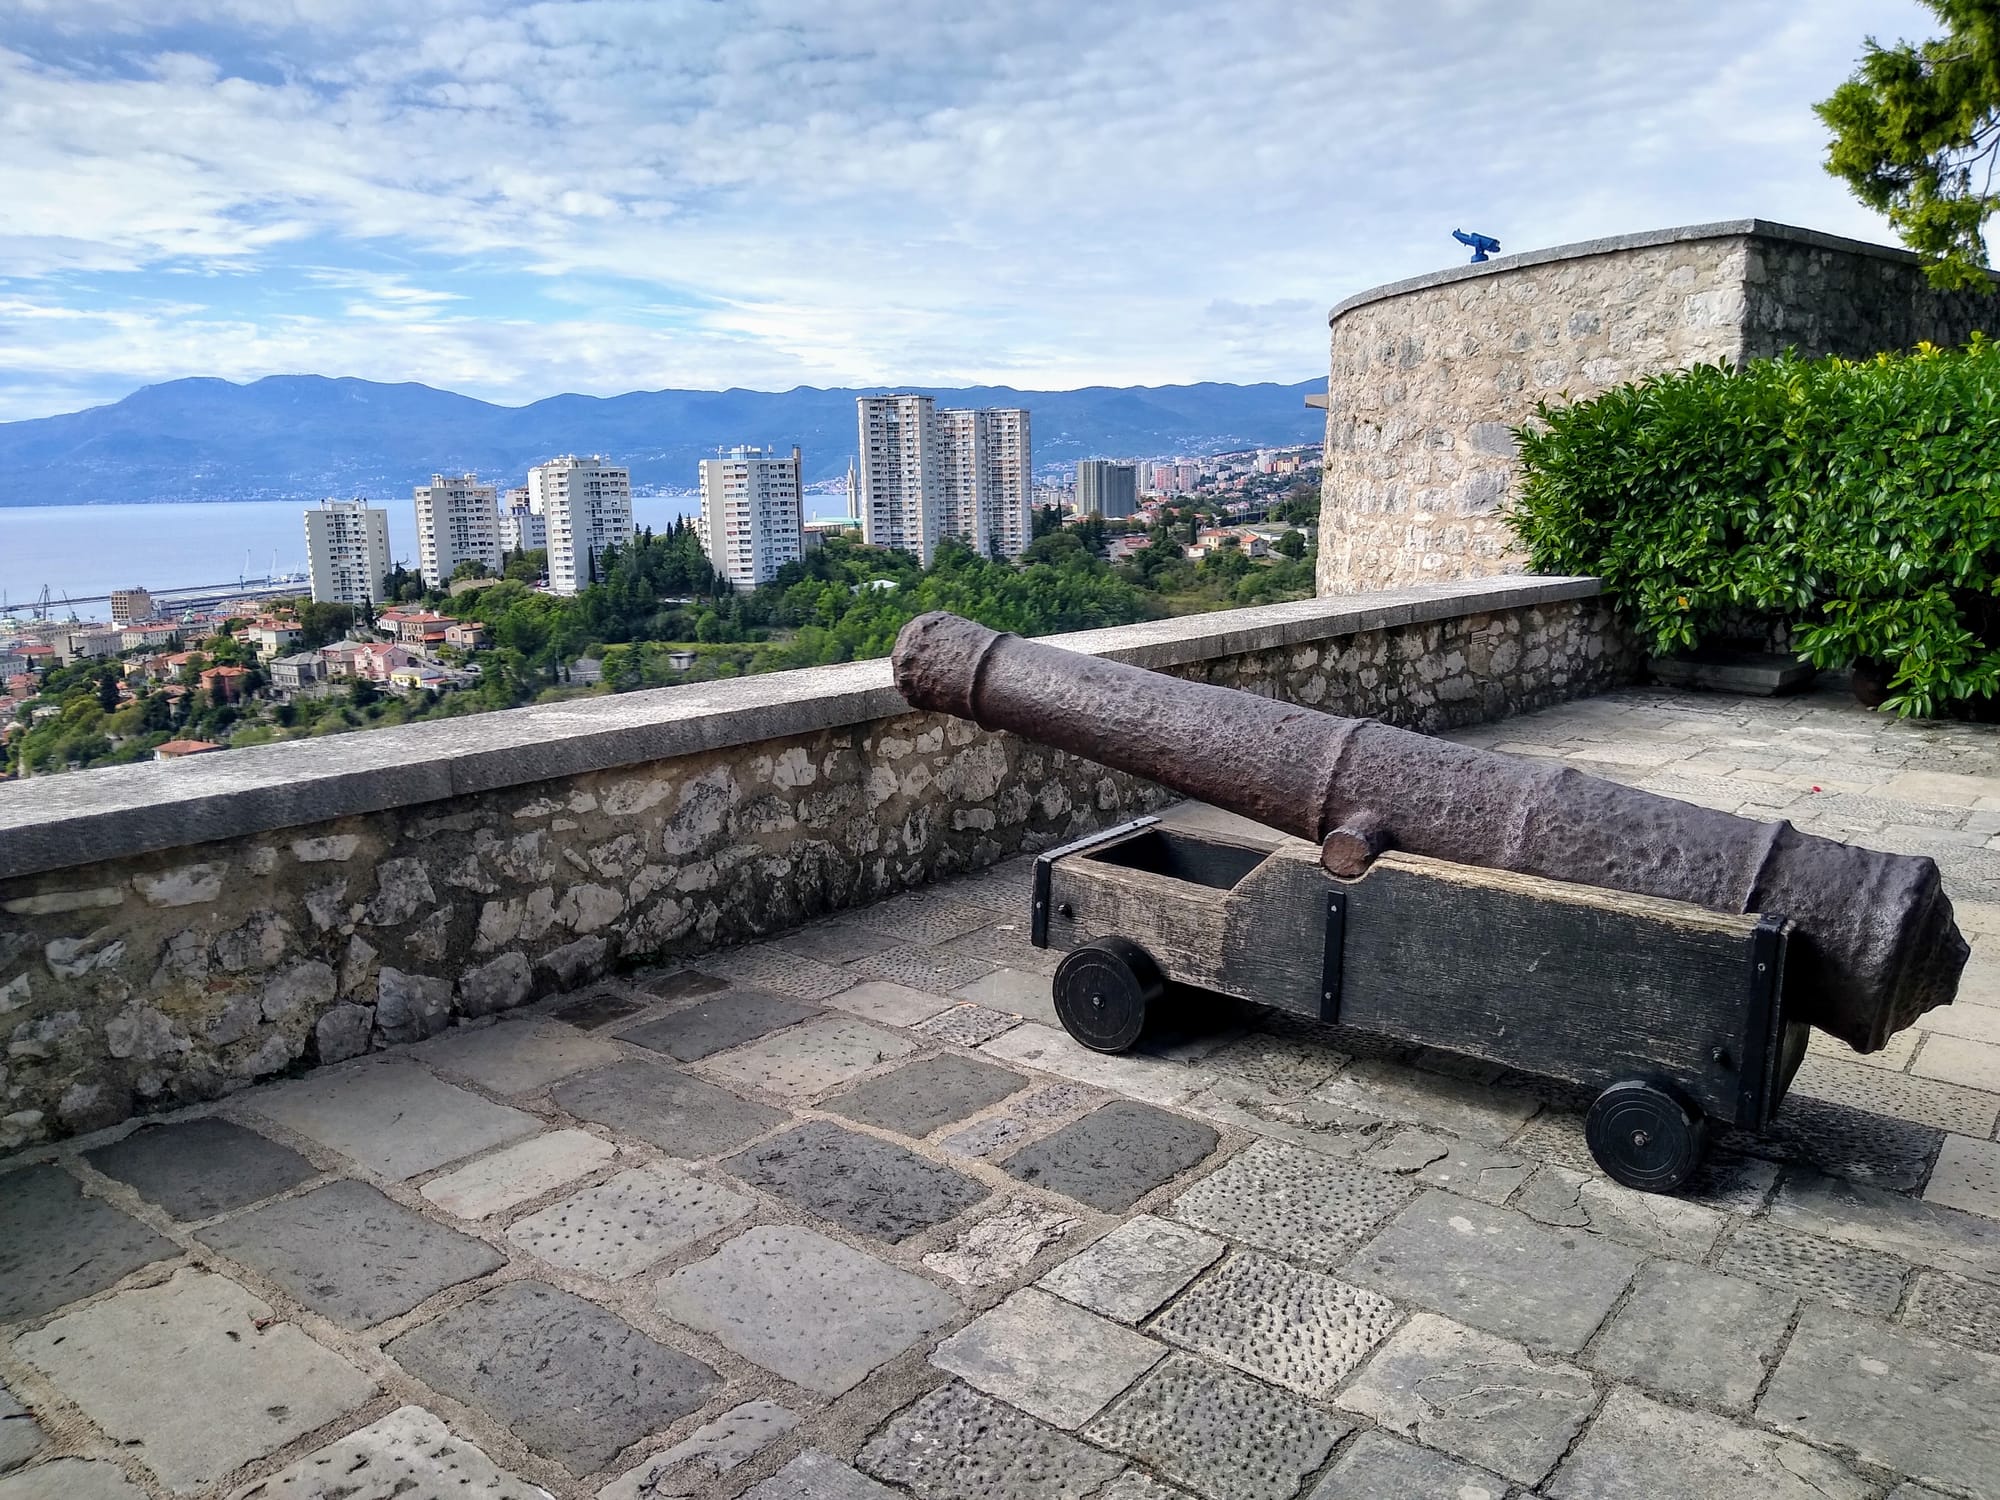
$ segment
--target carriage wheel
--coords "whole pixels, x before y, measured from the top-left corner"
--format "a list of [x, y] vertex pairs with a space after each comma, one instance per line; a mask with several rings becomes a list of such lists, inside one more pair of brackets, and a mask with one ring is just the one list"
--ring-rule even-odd
[[1669, 1086], [1640, 1080], [1625, 1080], [1608, 1086], [1593, 1102], [1586, 1118], [1586, 1139], [1594, 1158], [1610, 1177], [1626, 1186], [1647, 1192], [1670, 1192], [1684, 1184], [1700, 1164], [1707, 1140], [1707, 1122], [1703, 1114]]
[[1145, 1027], [1148, 1011], [1164, 991], [1164, 981], [1156, 964], [1141, 946], [1121, 937], [1102, 938], [1070, 952], [1060, 963], [1052, 983], [1056, 1012], [1068, 1034], [1086, 1047], [1105, 1053], [1123, 1052], [1136, 1043]]

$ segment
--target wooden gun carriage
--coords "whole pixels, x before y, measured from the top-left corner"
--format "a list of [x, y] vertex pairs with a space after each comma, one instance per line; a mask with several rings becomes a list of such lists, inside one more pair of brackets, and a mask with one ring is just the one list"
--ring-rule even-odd
[[1576, 1083], [1597, 1092], [1585, 1125], [1592, 1153], [1609, 1176], [1636, 1189], [1671, 1191], [1698, 1166], [1709, 1127], [1766, 1128], [1803, 1056], [1809, 1026], [1784, 1014], [1784, 973], [1789, 923], [1774, 914], [1726, 915], [1678, 902], [1403, 854], [1382, 854], [1355, 880], [1329, 875], [1309, 842], [1270, 842], [1168, 826], [1148, 816], [1039, 856], [1035, 866], [1032, 938], [1038, 946], [1068, 951], [1054, 977], [1055, 1010], [1074, 1039], [1098, 1051], [1122, 1052], [1136, 1043], [1172, 983]]
[[1055, 976], [1058, 1014], [1080, 1042], [1111, 1052], [1131, 1046], [1169, 980], [1579, 1083], [1598, 1091], [1585, 1126], [1596, 1159], [1621, 1183], [1662, 1192], [1683, 1183], [1699, 1162], [1709, 1123], [1764, 1129], [1797, 1070], [1811, 1026], [1871, 1053], [1927, 1009], [1950, 1002], [1969, 953], [1931, 859], [1869, 850], [1601, 780], [1565, 765], [1525, 760], [1001, 634], [955, 616], [932, 612], [905, 626], [893, 657], [898, 688], [914, 707], [959, 715], [1145, 777], [1307, 843], [1261, 845], [1139, 821], [1038, 861], [1034, 941], [1070, 950]]

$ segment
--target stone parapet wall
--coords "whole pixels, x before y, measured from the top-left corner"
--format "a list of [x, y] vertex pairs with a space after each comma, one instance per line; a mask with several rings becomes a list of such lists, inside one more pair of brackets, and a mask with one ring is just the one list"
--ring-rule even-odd
[[[1037, 848], [1170, 800], [1159, 787], [1072, 756], [902, 706], [882, 661], [527, 709], [161, 765], [71, 774], [0, 787], [0, 1147], [102, 1126], [136, 1112], [214, 1096], [275, 1073], [411, 1041], [626, 967], [687, 957]], [[1061, 643], [1175, 673], [1427, 730], [1452, 728], [1586, 694], [1631, 678], [1636, 660], [1592, 581], [1513, 578], [1335, 602], [1313, 601], [1086, 633]]]
[[1501, 515], [1518, 473], [1510, 428], [1529, 419], [1541, 399], [1585, 397], [1646, 374], [1722, 359], [1736, 363], [1785, 351], [1858, 356], [1930, 342], [1955, 344], [1991, 322], [1989, 297], [1934, 292], [1908, 253], [1749, 219], [1530, 252], [1381, 287], [1342, 302], [1331, 314], [1331, 355], [1317, 584], [1322, 595], [1522, 571], [1526, 560]]

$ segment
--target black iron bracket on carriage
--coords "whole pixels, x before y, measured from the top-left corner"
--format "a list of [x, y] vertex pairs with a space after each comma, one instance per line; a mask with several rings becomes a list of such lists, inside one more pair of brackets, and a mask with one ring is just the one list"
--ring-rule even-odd
[[1585, 1124], [1592, 1151], [1610, 1176], [1639, 1189], [1671, 1191], [1698, 1166], [1710, 1124], [1766, 1129], [1801, 1063], [1811, 1027], [1872, 1052], [1927, 1009], [1950, 1001], [1969, 953], [1931, 859], [1868, 850], [1604, 781], [1563, 765], [1524, 760], [1007, 636], [940, 612], [907, 624], [893, 656], [897, 686], [912, 706], [956, 715], [1142, 776], [1266, 826], [1269, 840], [1172, 827], [1144, 818], [1039, 858], [1032, 929], [1036, 944], [1069, 950], [1055, 977], [1057, 1014], [1080, 1043], [1110, 1052], [1133, 1046], [1169, 982], [1583, 1084], [1597, 1094]]

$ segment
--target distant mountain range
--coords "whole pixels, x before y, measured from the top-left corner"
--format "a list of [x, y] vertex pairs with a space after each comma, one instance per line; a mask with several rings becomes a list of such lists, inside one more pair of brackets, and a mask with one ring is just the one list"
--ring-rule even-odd
[[[562, 453], [602, 453], [630, 467], [635, 488], [693, 487], [698, 459], [738, 443], [802, 446], [808, 482], [843, 475], [856, 442], [855, 396], [878, 391], [800, 387], [788, 392], [662, 390], [604, 398], [563, 394], [520, 407], [504, 407], [416, 383], [384, 384], [349, 378], [276, 376], [241, 385], [214, 378], [189, 378], [147, 387], [114, 404], [52, 417], [0, 423], [0, 470], [9, 475], [0, 506], [233, 499], [404, 498], [433, 472], [475, 472], [503, 484], [522, 483], [528, 466]], [[946, 405], [1029, 407], [1036, 464], [1093, 456], [1167, 456], [1319, 442], [1325, 418], [1302, 400], [1325, 383], [1208, 384], [1025, 392], [1004, 387], [918, 388]]]

